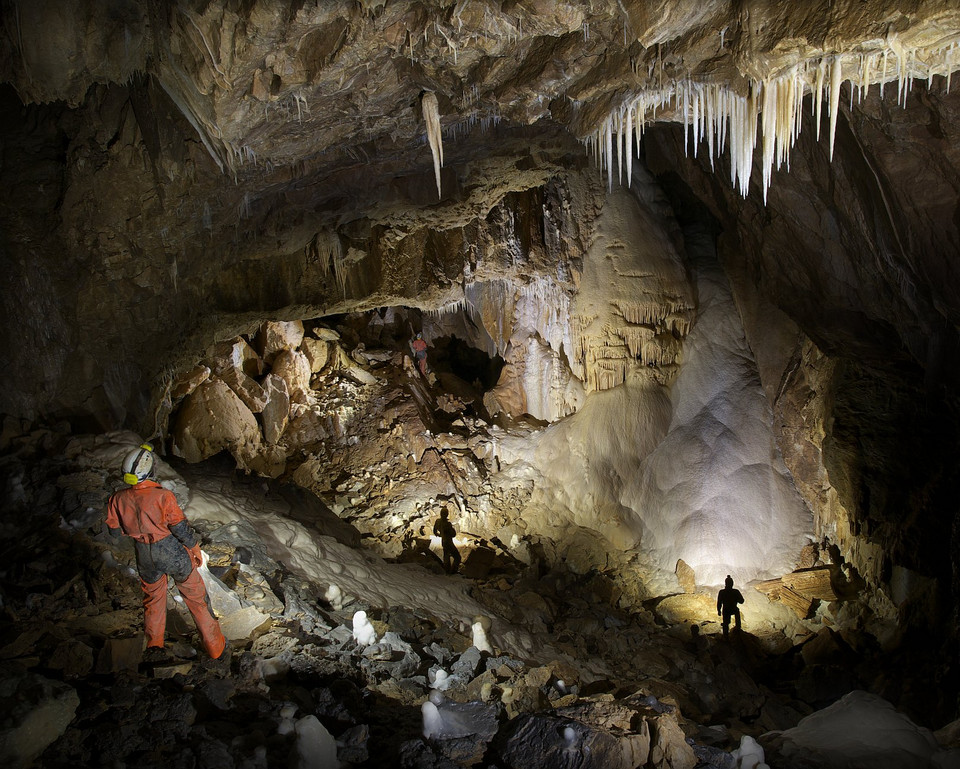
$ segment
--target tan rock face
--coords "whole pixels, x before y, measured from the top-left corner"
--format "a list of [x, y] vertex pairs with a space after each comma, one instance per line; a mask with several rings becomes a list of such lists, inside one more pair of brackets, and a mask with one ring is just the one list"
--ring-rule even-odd
[[203, 384], [192, 394], [185, 399], [173, 428], [174, 453], [191, 462], [201, 461], [225, 449], [236, 451], [246, 445], [261, 443], [260, 428], [253, 414], [227, 384], [217, 379]]
[[294, 400], [303, 401], [310, 388], [311, 365], [304, 354], [295, 349], [284, 349], [274, 356], [271, 371], [272, 375], [283, 379], [286, 383], [286, 388], [289, 395]]
[[325, 341], [316, 339], [306, 338], [302, 341], [301, 350], [309, 364], [311, 373], [317, 373], [321, 371], [327, 363], [329, 356], [329, 344]]
[[265, 439], [268, 445], [275, 445], [287, 426], [290, 413], [290, 398], [287, 381], [283, 378], [274, 374], [269, 374], [264, 381], [264, 390], [267, 401], [262, 413], [262, 417]]
[[302, 321], [283, 322], [270, 321], [262, 325], [256, 337], [256, 343], [260, 354], [266, 362], [273, 363], [276, 356], [283, 351], [292, 351], [298, 348], [303, 339], [304, 331]]

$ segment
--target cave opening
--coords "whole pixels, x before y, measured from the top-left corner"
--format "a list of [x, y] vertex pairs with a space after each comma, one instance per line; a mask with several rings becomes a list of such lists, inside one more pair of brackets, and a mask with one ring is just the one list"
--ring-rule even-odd
[[489, 390], [497, 384], [504, 366], [504, 359], [498, 355], [491, 356], [486, 352], [475, 347], [455, 336], [442, 336], [431, 340], [430, 362], [433, 368], [438, 371], [446, 371], [455, 375], [481, 392]]

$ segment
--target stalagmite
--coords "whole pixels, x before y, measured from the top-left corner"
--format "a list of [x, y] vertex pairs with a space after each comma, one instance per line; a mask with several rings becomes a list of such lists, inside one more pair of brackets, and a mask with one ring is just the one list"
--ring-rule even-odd
[[440, 169], [443, 164], [443, 149], [437, 97], [434, 92], [424, 92], [421, 103], [423, 116], [426, 124], [428, 142], [430, 146], [433, 158], [438, 197], [442, 196], [441, 189]]

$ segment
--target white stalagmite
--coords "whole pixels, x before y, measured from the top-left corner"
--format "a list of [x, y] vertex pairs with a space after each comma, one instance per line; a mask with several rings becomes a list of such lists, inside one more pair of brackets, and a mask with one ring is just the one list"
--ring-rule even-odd
[[423, 115], [426, 125], [428, 142], [430, 146], [433, 158], [438, 197], [442, 195], [441, 188], [440, 170], [443, 164], [443, 151], [438, 102], [435, 92], [425, 92], [422, 97], [421, 105]]

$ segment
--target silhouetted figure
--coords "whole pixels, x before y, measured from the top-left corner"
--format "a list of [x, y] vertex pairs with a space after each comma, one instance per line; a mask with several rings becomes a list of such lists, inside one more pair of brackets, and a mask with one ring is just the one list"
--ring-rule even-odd
[[443, 561], [444, 569], [449, 573], [457, 573], [461, 560], [460, 554], [454, 543], [454, 539], [456, 532], [454, 527], [448, 517], [448, 508], [444, 507], [441, 511], [440, 517], [435, 524], [433, 529], [434, 535], [441, 538], [443, 550]]
[[742, 593], [733, 587], [734, 583], [732, 577], [728, 575], [725, 580], [725, 588], [719, 591], [717, 602], [717, 609], [718, 615], [722, 615], [722, 625], [724, 637], [727, 637], [730, 620], [731, 615], [736, 617], [736, 630], [741, 629], [741, 617], [738, 605], [744, 603], [744, 599]]

